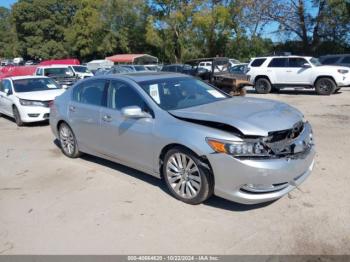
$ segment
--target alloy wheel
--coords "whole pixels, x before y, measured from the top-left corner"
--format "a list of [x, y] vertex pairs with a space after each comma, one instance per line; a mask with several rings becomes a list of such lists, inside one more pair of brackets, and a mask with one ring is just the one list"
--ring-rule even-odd
[[202, 183], [201, 178], [198, 167], [194, 161], [187, 155], [183, 153], [176, 153], [170, 156], [166, 164], [166, 173], [167, 179], [171, 187], [176, 194], [182, 198], [191, 199], [197, 196], [201, 188]]
[[75, 151], [75, 141], [74, 136], [72, 132], [68, 126], [64, 125], [62, 125], [60, 129], [60, 140], [61, 146], [64, 152], [68, 155], [73, 155]]
[[326, 93], [332, 92], [331, 91], [333, 88], [333, 86], [331, 82], [329, 82], [331, 81], [327, 79], [323, 79], [321, 80], [320, 81], [319, 86], [320, 90], [321, 90]]

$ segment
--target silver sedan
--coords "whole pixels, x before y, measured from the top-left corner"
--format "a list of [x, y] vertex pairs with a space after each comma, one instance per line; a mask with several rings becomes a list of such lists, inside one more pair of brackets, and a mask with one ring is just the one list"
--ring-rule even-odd
[[163, 179], [172, 195], [179, 200], [191, 204], [199, 204], [214, 194], [229, 200], [245, 204], [252, 204], [276, 200], [291, 191], [309, 176], [313, 167], [315, 153], [311, 126], [303, 117], [302, 113], [286, 104], [270, 100], [239, 97], [230, 97], [214, 87], [194, 78], [180, 74], [163, 73], [128, 74], [93, 77], [80, 82], [55, 99], [51, 107], [50, 122], [53, 133], [60, 142], [63, 154], [71, 158], [79, 157], [83, 152], [117, 162], [134, 168]]

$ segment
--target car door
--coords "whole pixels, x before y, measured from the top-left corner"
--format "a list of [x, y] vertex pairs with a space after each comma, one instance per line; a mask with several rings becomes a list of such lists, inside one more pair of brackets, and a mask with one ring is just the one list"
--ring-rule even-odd
[[[311, 83], [312, 71], [312, 67], [310, 63], [305, 59], [300, 57], [295, 57], [293, 58], [289, 58], [288, 63], [288, 65], [286, 69], [286, 81], [287, 83], [296, 84], [309, 84]], [[304, 66], [306, 65], [310, 65], [308, 67]]]
[[286, 68], [288, 62], [288, 58], [273, 58], [268, 65], [267, 71], [271, 81], [272, 81], [273, 84], [283, 84], [287, 83], [287, 79], [286, 79], [288, 76]]
[[91, 151], [100, 151], [99, 130], [101, 121], [100, 114], [102, 107], [107, 105], [106, 90], [106, 80], [98, 79], [94, 80], [86, 81], [74, 87], [73, 94], [73, 98], [68, 107], [70, 124], [75, 135], [79, 146], [81, 149]]
[[104, 151], [103, 153], [122, 162], [147, 172], [153, 170], [153, 133], [154, 119], [153, 117], [145, 118], [126, 118], [122, 115], [121, 110], [126, 107], [131, 106], [138, 106], [144, 111], [152, 115], [153, 115], [152, 111], [145, 101], [142, 96], [134, 87], [125, 82], [117, 80], [111, 80], [108, 91], [108, 107], [101, 110], [101, 120], [102, 118], [100, 135], [101, 139], [101, 145]]
[[0, 92], [0, 111], [4, 114], [11, 116], [12, 116], [13, 94], [13, 90], [12, 85], [10, 80], [6, 79], [5, 79], [1, 81]]

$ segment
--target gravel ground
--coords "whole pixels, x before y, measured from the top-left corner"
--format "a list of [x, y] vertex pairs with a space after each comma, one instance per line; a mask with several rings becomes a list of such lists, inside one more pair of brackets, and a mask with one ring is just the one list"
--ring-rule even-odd
[[350, 254], [350, 160], [349, 156], [350, 142], [350, 89], [329, 97], [319, 97], [310, 91], [284, 91], [279, 94], [259, 95], [248, 91], [248, 96], [263, 97], [284, 101], [300, 109], [313, 126], [317, 148], [316, 164], [313, 173], [300, 187], [281, 199], [272, 203], [254, 206], [244, 206], [214, 197], [202, 205], [194, 206], [187, 205], [172, 198], [159, 180], [129, 168], [114, 163], [89, 156], [74, 160], [64, 157], [55, 143], [48, 125], [42, 124], [17, 128], [14, 122], [7, 118], [0, 118], [0, 254], [190, 254]]

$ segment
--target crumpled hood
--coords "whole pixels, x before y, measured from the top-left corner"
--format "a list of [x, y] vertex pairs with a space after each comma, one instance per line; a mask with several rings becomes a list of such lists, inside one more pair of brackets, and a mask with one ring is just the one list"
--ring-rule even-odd
[[30, 92], [16, 93], [16, 96], [21, 99], [29, 100], [42, 101], [50, 101], [56, 99], [54, 98], [62, 94], [65, 90], [63, 89], [56, 89], [54, 90], [38, 91]]
[[270, 131], [279, 131], [293, 128], [293, 125], [302, 120], [303, 116], [300, 111], [284, 103], [271, 100], [251, 98], [236, 97], [234, 98], [228, 99], [208, 104], [188, 108], [168, 111], [173, 115], [180, 118], [223, 123], [231, 126], [241, 131], [244, 135], [255, 136], [267, 136]]

